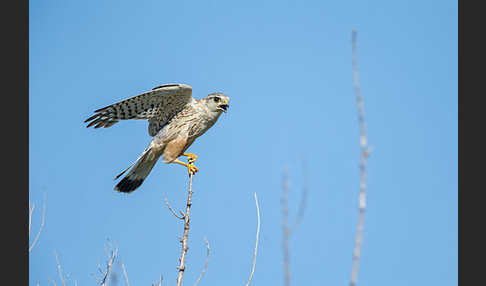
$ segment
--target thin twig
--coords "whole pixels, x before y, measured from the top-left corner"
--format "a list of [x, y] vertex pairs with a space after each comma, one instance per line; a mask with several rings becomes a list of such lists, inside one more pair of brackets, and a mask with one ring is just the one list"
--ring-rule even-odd
[[288, 244], [290, 235], [288, 224], [288, 183], [288, 179], [287, 168], [286, 165], [283, 171], [282, 186], [282, 197], [281, 201], [282, 205], [282, 222], [283, 234], [282, 249], [283, 247], [284, 277], [285, 285], [288, 286], [290, 285], [290, 271], [289, 252], [289, 248]]
[[152, 283], [152, 286], [161, 286], [162, 285], [162, 281], [163, 279], [162, 275], [160, 275], [160, 279], [159, 280], [156, 284]]
[[205, 264], [203, 270], [200, 275], [196, 281], [194, 285], [195, 286], [197, 285], [204, 275], [207, 269], [208, 264], [209, 260], [210, 252], [210, 247], [209, 243], [207, 239], [205, 239], [206, 246], [207, 248], [206, 259]]
[[289, 192], [288, 183], [288, 174], [287, 167], [284, 168], [282, 182], [282, 197], [281, 201], [282, 205], [282, 218], [283, 240], [282, 242], [284, 266], [284, 285], [289, 286], [290, 284], [290, 261], [289, 240], [291, 236], [295, 230], [302, 220], [303, 216], [305, 212], [308, 189], [307, 174], [307, 170], [305, 160], [303, 163], [304, 180], [304, 184], [301, 196], [301, 199], [295, 222], [290, 228], [288, 225], [288, 190]]
[[98, 266], [98, 271], [102, 274], [102, 278], [96, 278], [96, 280], [100, 280], [101, 286], [105, 286], [108, 285], [109, 280], [114, 261], [116, 258], [118, 254], [118, 248], [113, 248], [112, 244], [110, 242], [110, 253], [108, 253], [106, 245], [105, 246], [105, 254], [109, 257], [107, 262], [106, 269], [105, 271], [101, 270], [101, 266]]
[[123, 273], [125, 280], [127, 286], [131, 286], [130, 285], [128, 278], [127, 273], [125, 266], [125, 264], [123, 263], [121, 264], [123, 272]]
[[190, 223], [189, 225], [190, 219], [190, 210], [192, 203], [192, 196], [193, 192], [192, 190], [193, 174], [189, 173], [190, 181], [187, 201], [186, 206], [186, 211], [184, 215], [184, 234], [181, 240], [182, 246], [182, 250], [180, 260], [180, 264], [178, 268], [179, 271], [177, 281], [177, 286], [182, 286], [182, 280], [185, 269], [186, 268], [185, 263], [186, 258], [188, 249], [188, 239], [189, 231]]
[[[46, 202], [45, 204], [46, 199], [46, 195], [44, 192], [43, 207], [41, 220], [41, 224], [39, 230], [34, 239], [32, 244], [29, 248], [29, 253], [30, 253], [36, 244], [39, 238], [44, 226], [45, 222], [45, 218]], [[33, 205], [32, 210], [29, 215], [29, 238], [30, 236], [31, 220], [31, 216], [34, 210], [34, 206]]]
[[305, 212], [307, 199], [308, 189], [307, 165], [306, 161], [303, 161], [303, 182], [304, 180], [300, 203], [295, 222], [294, 223], [289, 229], [290, 234], [292, 234], [300, 223], [301, 222]]
[[33, 213], [35, 208], [35, 204], [31, 204], [29, 200], [29, 223], [28, 228], [29, 232], [28, 233], [30, 238], [31, 230], [32, 215]]
[[168, 201], [167, 197], [165, 197], [165, 202], [167, 206], [172, 213], [175, 217], [180, 219], [184, 219], [184, 216], [182, 212], [181, 211], [182, 216], [177, 215], [176, 213], [170, 205]]
[[364, 216], [366, 204], [366, 160], [369, 154], [367, 147], [366, 127], [365, 124], [363, 106], [363, 101], [360, 93], [360, 89], [358, 67], [358, 59], [356, 42], [357, 40], [357, 30], [352, 30], [352, 56], [353, 76], [353, 80], [356, 96], [358, 106], [358, 110], [360, 130], [361, 164], [360, 162], [361, 177], [360, 182], [359, 205], [359, 214], [355, 246], [353, 254], [353, 259], [350, 285], [355, 286], [357, 281], [358, 271], [358, 264], [360, 256], [364, 223]]
[[60, 280], [63, 286], [65, 286], [66, 285], [65, 280], [64, 278], [63, 278], [61, 265], [59, 260], [57, 252], [54, 249], [54, 253], [56, 258], [57, 267]]
[[253, 277], [253, 275], [255, 270], [257, 253], [259, 240], [260, 224], [260, 210], [256, 193], [254, 193], [255, 203], [256, 203], [257, 215], [257, 226], [256, 239], [254, 251], [254, 256], [251, 271], [250, 276], [247, 282], [246, 286], [248, 286], [250, 283]]
[[107, 265], [107, 271], [106, 269], [105, 275], [103, 281], [101, 285], [103, 286], [108, 285], [109, 280], [114, 261], [117, 255], [117, 250], [112, 250], [112, 254]]

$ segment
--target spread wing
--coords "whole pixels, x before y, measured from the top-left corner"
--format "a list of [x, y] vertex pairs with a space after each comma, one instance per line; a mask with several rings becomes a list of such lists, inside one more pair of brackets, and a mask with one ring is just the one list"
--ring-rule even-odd
[[96, 110], [94, 115], [83, 122], [88, 123], [87, 127], [95, 126], [93, 128], [109, 127], [121, 120], [133, 119], [144, 120], [149, 120], [149, 134], [153, 136], [175, 115], [183, 109], [187, 104], [193, 100], [192, 95], [192, 89], [189, 85], [181, 84], [169, 84], [156, 87], [150, 91]]

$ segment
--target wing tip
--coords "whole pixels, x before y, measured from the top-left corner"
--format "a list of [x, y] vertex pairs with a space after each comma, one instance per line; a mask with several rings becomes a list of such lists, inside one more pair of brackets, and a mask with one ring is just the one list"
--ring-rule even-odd
[[99, 114], [95, 114], [93, 115], [84, 121], [84, 123], [86, 123], [94, 119], [99, 116]]
[[105, 110], [110, 107], [112, 106], [110, 105], [96, 110], [93, 112], [98, 113]]

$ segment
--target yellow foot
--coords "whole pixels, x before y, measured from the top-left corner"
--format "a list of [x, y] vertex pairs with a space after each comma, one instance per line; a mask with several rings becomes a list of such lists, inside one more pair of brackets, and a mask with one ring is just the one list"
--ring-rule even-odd
[[175, 160], [174, 163], [177, 163], [187, 167], [188, 173], [189, 175], [193, 175], [198, 172], [198, 168], [195, 165], [182, 162], [178, 160]]
[[190, 165], [191, 164], [196, 161], [198, 157], [197, 156], [197, 155], [190, 153], [183, 153], [183, 155], [188, 157], [188, 161]]
[[194, 175], [198, 172], [198, 168], [194, 165], [191, 164], [187, 166], [188, 170], [188, 174], [191, 175], [191, 174]]

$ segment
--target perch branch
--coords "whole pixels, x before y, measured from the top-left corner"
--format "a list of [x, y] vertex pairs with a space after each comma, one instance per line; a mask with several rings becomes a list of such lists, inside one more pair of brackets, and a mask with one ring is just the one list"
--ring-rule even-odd
[[208, 264], [209, 260], [210, 252], [210, 247], [209, 243], [207, 239], [205, 239], [205, 241], [207, 249], [205, 265], [204, 264], [203, 270], [200, 275], [196, 281], [194, 285], [195, 286], [197, 285], [204, 275], [207, 269]]
[[260, 210], [256, 193], [254, 193], [255, 202], [256, 206], [257, 214], [257, 224], [256, 239], [254, 251], [254, 256], [251, 271], [249, 278], [246, 285], [247, 286], [249, 285], [253, 277], [254, 272], [255, 270], [257, 253], [258, 249], [259, 238], [260, 226]]
[[188, 239], [190, 223], [190, 210], [192, 203], [192, 197], [193, 191], [192, 189], [193, 175], [191, 172], [189, 175], [190, 179], [188, 195], [186, 206], [186, 211], [183, 216], [184, 222], [184, 234], [182, 240], [181, 238], [182, 248], [180, 260], [180, 264], [178, 268], [179, 271], [177, 281], [177, 286], [182, 286], [182, 280], [185, 269], [185, 262], [187, 254], [188, 248]]
[[356, 97], [358, 108], [358, 114], [360, 130], [360, 146], [361, 150], [360, 175], [359, 211], [357, 231], [353, 256], [352, 269], [350, 285], [355, 286], [357, 281], [358, 273], [358, 264], [360, 256], [362, 242], [362, 238], [364, 226], [364, 216], [366, 204], [366, 160], [369, 154], [369, 150], [367, 148], [367, 143], [366, 130], [363, 107], [363, 102], [360, 91], [359, 75], [358, 70], [357, 39], [357, 30], [352, 30], [352, 56], [353, 80]]

